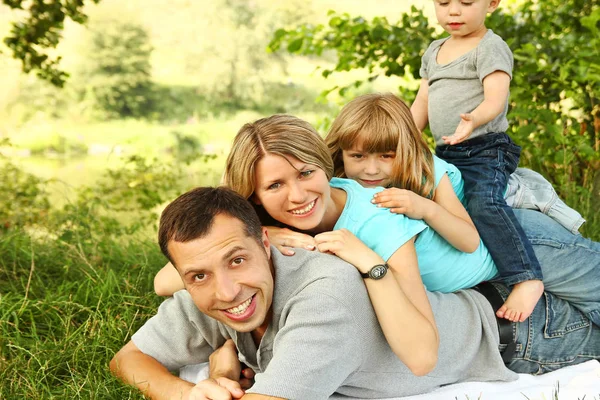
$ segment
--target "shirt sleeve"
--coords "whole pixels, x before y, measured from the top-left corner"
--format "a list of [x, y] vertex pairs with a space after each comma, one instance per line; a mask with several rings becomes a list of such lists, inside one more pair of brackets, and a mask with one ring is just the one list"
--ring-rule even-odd
[[432, 50], [432, 46], [430, 45], [427, 49], [423, 55], [421, 59], [421, 66], [419, 72], [420, 77], [423, 79], [429, 79], [427, 70], [428, 66], [428, 63], [431, 56]]
[[374, 206], [375, 210], [367, 221], [363, 223], [356, 236], [379, 255], [386, 261], [403, 245], [420, 232], [428, 227], [423, 221], [411, 219], [401, 214], [392, 213], [386, 208], [378, 208]]
[[278, 332], [273, 345], [273, 356], [265, 371], [256, 375], [254, 384], [248, 392], [292, 399], [327, 399], [361, 366], [360, 352], [361, 344], [359, 340], [358, 324], [354, 320], [355, 316], [349, 308], [349, 301], [343, 302], [323, 292], [311, 290], [297, 296], [286, 306], [280, 322], [281, 328]]
[[513, 60], [513, 56], [511, 51], [507, 44], [498, 35], [493, 36], [486, 42], [484, 46], [479, 46], [477, 56], [477, 73], [480, 81], [483, 82], [484, 78], [495, 71], [502, 71], [508, 74], [512, 80]]
[[134, 344], [145, 354], [151, 356], [172, 372], [184, 366], [206, 362], [214, 349], [220, 347], [227, 338], [222, 335], [216, 323], [212, 323], [209, 319], [204, 317], [196, 307], [187, 291], [176, 292], [173, 297], [166, 300], [161, 304], [156, 314], [143, 325], [131, 338]]

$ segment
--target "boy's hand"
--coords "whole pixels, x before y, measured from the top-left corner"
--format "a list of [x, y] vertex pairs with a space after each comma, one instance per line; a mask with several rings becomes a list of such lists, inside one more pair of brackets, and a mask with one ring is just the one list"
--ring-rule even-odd
[[391, 212], [404, 215], [412, 219], [416, 219], [420, 220], [425, 219], [429, 210], [429, 200], [409, 190], [394, 188], [389, 188], [377, 193], [376, 193], [371, 201], [379, 207], [389, 208]]
[[452, 136], [443, 136], [442, 139], [447, 145], [454, 145], [460, 143], [469, 138], [475, 128], [475, 119], [472, 113], [460, 114], [461, 120], [455, 132]]

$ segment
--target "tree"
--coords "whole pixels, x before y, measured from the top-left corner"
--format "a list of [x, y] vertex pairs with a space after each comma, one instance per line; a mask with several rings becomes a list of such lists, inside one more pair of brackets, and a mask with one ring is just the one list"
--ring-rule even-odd
[[[563, 196], [587, 194], [594, 201], [600, 202], [600, 126], [600, 6], [598, 1], [578, 0], [567, 2], [559, 0], [526, 0], [517, 4], [512, 10], [496, 11], [488, 20], [488, 26], [505, 39], [514, 53], [515, 65], [511, 90], [509, 119], [510, 133], [516, 142], [524, 146], [522, 158], [524, 164], [542, 172], [554, 182]], [[417, 80], [421, 56], [430, 42], [439, 37], [421, 10], [413, 7], [397, 23], [390, 23], [384, 16], [367, 22], [364, 18], [331, 12], [328, 25], [301, 25], [291, 29], [278, 29], [270, 45], [272, 50], [284, 49], [293, 54], [308, 55], [322, 55], [326, 50], [337, 53], [337, 64], [332, 68], [323, 70], [323, 76], [358, 68], [363, 68], [370, 72], [370, 81], [381, 75], [396, 75]], [[410, 103], [414, 98], [417, 87], [399, 87], [399, 92]], [[337, 88], [342, 95], [348, 87]], [[360, 86], [364, 81], [357, 81], [353, 85]]]
[[[65, 19], [68, 18], [80, 24], [86, 23], [87, 16], [83, 12], [84, 0], [2, 0], [3, 3], [12, 9], [23, 11], [26, 16], [23, 20], [13, 23], [10, 34], [4, 39], [4, 43], [11, 49], [13, 58], [22, 60], [22, 70], [26, 73], [33, 71], [41, 78], [50, 82], [56, 86], [63, 87], [68, 74], [58, 68], [60, 57], [52, 58], [48, 55], [48, 50], [56, 47], [60, 41]], [[90, 0], [97, 3], [101, 0]]]
[[151, 69], [150, 58], [152, 50], [149, 36], [142, 26], [129, 22], [120, 22], [115, 20], [97, 21], [90, 28], [90, 37], [88, 51], [80, 68], [86, 97], [92, 102], [95, 109], [100, 111], [111, 117], [143, 117], [149, 115], [152, 102], [153, 85], [151, 79]]

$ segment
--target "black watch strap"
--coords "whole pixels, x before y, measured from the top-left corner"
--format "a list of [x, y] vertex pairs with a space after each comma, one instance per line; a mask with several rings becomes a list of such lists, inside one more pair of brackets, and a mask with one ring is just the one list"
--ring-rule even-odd
[[366, 273], [361, 273], [362, 278], [369, 278], [374, 280], [378, 280], [383, 278], [386, 274], [390, 266], [386, 263], [382, 264], [378, 264], [374, 266]]

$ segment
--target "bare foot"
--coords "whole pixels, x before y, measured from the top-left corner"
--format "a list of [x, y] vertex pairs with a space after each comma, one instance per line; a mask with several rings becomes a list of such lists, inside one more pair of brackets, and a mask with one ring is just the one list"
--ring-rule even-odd
[[504, 318], [514, 322], [522, 322], [530, 316], [544, 290], [544, 286], [541, 280], [529, 280], [514, 285], [510, 294], [504, 304], [495, 314], [500, 318]]

